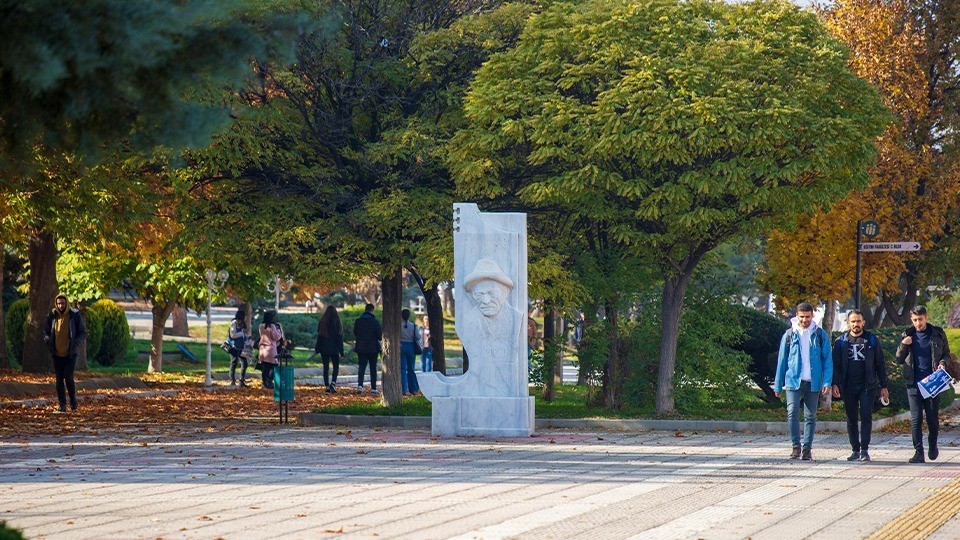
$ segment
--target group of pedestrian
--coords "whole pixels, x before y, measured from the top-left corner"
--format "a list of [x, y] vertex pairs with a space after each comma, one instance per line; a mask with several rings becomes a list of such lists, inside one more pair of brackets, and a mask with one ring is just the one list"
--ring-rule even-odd
[[[847, 429], [852, 452], [847, 460], [870, 462], [869, 446], [871, 439], [874, 402], [878, 395], [882, 404], [889, 404], [888, 372], [879, 337], [864, 329], [865, 321], [861, 310], [851, 310], [847, 316], [848, 330], [831, 343], [829, 334], [813, 320], [813, 305], [802, 301], [797, 307], [791, 326], [781, 337], [774, 388], [776, 396], [786, 393], [787, 420], [792, 446], [790, 459], [811, 460], [817, 409], [822, 395], [843, 399], [847, 422]], [[923, 397], [917, 384], [938, 369], [953, 362], [944, 330], [929, 323], [926, 308], [919, 305], [911, 310], [911, 327], [902, 335], [895, 354], [896, 365], [901, 365], [911, 414], [911, 429], [915, 454], [909, 459], [910, 464], [925, 462], [922, 428], [925, 419], [928, 430], [926, 457], [935, 461], [939, 455], [937, 440], [939, 429], [939, 396]], [[804, 429], [802, 441], [800, 436], [799, 409], [802, 403], [804, 413]]]
[[[843, 400], [852, 452], [847, 460], [869, 462], [874, 402], [878, 394], [882, 403], [889, 404], [888, 372], [879, 337], [864, 329], [865, 321], [861, 310], [851, 310], [847, 316], [848, 330], [831, 343], [830, 335], [813, 320], [813, 304], [801, 302], [780, 342], [774, 389], [777, 398], [785, 392], [788, 426], [792, 445], [790, 459], [811, 460], [817, 409], [822, 395]], [[901, 365], [911, 414], [911, 432], [915, 452], [908, 462], [919, 463], [938, 458], [939, 396], [924, 397], [917, 383], [953, 361], [944, 329], [928, 323], [926, 307], [918, 306], [911, 310], [911, 327], [903, 333], [895, 354], [896, 365]], [[71, 409], [77, 409], [74, 373], [78, 348], [87, 335], [80, 311], [70, 308], [66, 295], [58, 295], [44, 327], [44, 338], [54, 363], [59, 411], [66, 411], [68, 400]], [[422, 329], [411, 318], [410, 309], [401, 311], [401, 385], [404, 396], [420, 392], [415, 370], [417, 354], [423, 355], [422, 371], [430, 370], [429, 330], [426, 323]], [[377, 359], [382, 350], [382, 326], [374, 315], [374, 305], [368, 303], [353, 328], [359, 365], [357, 391], [363, 393], [365, 373], [369, 367], [371, 393], [377, 394]], [[335, 307], [329, 305], [318, 323], [315, 350], [322, 357], [324, 384], [328, 393], [336, 393], [340, 362], [344, 356], [343, 325]], [[284, 333], [275, 310], [268, 310], [259, 326], [258, 361], [264, 388], [273, 389], [274, 370], [283, 352]], [[236, 384], [235, 370], [240, 367], [240, 386], [245, 386], [248, 357], [242, 352], [249, 347], [252, 337], [246, 325], [246, 311], [239, 308], [229, 327], [231, 384]], [[804, 418], [804, 433], [801, 441], [799, 414], [802, 405]], [[925, 456], [922, 432], [924, 422], [927, 426], [927, 451]]]

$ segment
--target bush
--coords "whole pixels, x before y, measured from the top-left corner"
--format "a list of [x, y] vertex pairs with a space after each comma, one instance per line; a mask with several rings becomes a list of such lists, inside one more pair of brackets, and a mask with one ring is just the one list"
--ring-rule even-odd
[[772, 387], [775, 380], [780, 341], [784, 333], [789, 326], [786, 322], [768, 313], [740, 305], [730, 306], [739, 324], [743, 328], [744, 336], [740, 342], [732, 348], [750, 356], [751, 360], [749, 371], [751, 378], [764, 393], [768, 400], [776, 400]]
[[[355, 322], [364, 312], [364, 305], [349, 306], [338, 311], [344, 327], [344, 342], [354, 343], [355, 339], [353, 332]], [[382, 322], [382, 309], [376, 309], [373, 313], [377, 320]]]
[[[749, 382], [750, 357], [733, 348], [746, 337], [736, 321], [736, 307], [727, 303], [717, 295], [703, 288], [691, 286], [684, 301], [685, 306], [680, 325], [680, 333], [677, 347], [674, 395], [677, 410], [682, 413], [695, 414], [721, 406], [734, 406], [755, 398]], [[642, 312], [638, 320], [624, 323], [621, 330], [622, 350], [626, 354], [630, 371], [627, 388], [627, 395], [631, 402], [643, 407], [655, 405], [655, 392], [650, 391], [657, 386], [661, 324], [659, 291], [653, 291], [641, 300]]]
[[125, 358], [130, 339], [129, 326], [123, 309], [110, 299], [101, 299], [90, 306], [89, 311], [96, 311], [102, 323], [102, 338], [95, 360], [102, 365], [107, 366]]
[[[315, 314], [280, 314], [278, 318], [281, 325], [283, 327], [286, 339], [290, 340], [293, 347], [302, 347], [313, 350], [316, 339], [316, 330], [319, 319], [319, 315]], [[263, 314], [256, 315], [252, 322], [254, 335], [258, 339], [259, 327], [262, 322]]]
[[6, 521], [0, 521], [0, 540], [25, 540], [25, 538], [20, 530], [11, 527], [7, 525]]
[[12, 359], [22, 364], [22, 359], [24, 347], [27, 321], [29, 310], [29, 304], [28, 299], [24, 298], [14, 301], [9, 307], [5, 316], [5, 326], [8, 351]]
[[95, 359], [101, 347], [103, 334], [103, 324], [102, 317], [99, 311], [89, 308], [86, 309], [86, 317], [85, 321], [87, 333], [86, 339], [87, 347], [87, 357], [91, 359]]

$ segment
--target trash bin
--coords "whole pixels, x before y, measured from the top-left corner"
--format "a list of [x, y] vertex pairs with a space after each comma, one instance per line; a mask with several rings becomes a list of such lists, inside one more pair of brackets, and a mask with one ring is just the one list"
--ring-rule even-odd
[[294, 399], [294, 368], [292, 364], [290, 355], [285, 355], [278, 359], [279, 362], [274, 371], [274, 399], [279, 405], [279, 423], [289, 423], [289, 418], [288, 403]]

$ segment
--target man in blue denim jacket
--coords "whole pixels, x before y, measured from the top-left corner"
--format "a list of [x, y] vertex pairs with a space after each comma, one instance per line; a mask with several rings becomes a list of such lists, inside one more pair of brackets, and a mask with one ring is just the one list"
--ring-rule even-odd
[[[828, 395], [831, 388], [833, 368], [830, 335], [813, 321], [813, 306], [807, 302], [802, 302], [796, 307], [797, 315], [791, 322], [791, 326], [781, 338], [774, 389], [777, 398], [786, 388], [787, 416], [792, 445], [791, 459], [812, 460], [812, 445], [816, 421], [816, 414], [820, 395]], [[801, 446], [798, 410], [803, 402], [805, 427], [803, 442]]]

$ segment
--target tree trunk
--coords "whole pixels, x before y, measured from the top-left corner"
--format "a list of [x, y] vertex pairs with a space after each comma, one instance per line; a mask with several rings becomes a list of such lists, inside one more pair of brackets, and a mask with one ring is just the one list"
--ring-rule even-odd
[[445, 287], [443, 288], [442, 301], [443, 308], [446, 314], [450, 316], [455, 316], [455, 301], [453, 291], [453, 282], [447, 282]]
[[383, 369], [382, 386], [382, 403], [386, 406], [398, 405], [402, 403], [400, 372], [400, 335], [402, 299], [402, 275], [400, 269], [396, 269], [390, 277], [381, 279], [381, 297], [383, 304], [383, 352], [382, 365]]
[[828, 335], [832, 335], [836, 317], [836, 303], [833, 299], [824, 300], [824, 315], [822, 321], [821, 327], [827, 331]]
[[552, 372], [555, 385], [558, 386], [562, 385], [564, 349], [566, 345], [566, 340], [567, 334], [564, 330], [564, 318], [560, 316], [558, 312], [554, 308], [554, 322], [555, 330], [554, 334], [557, 345], [555, 357], [556, 358]]
[[40, 373], [53, 371], [52, 359], [44, 341], [44, 327], [47, 316], [53, 308], [58, 286], [56, 275], [57, 248], [55, 236], [50, 232], [33, 230], [30, 236], [28, 246], [28, 258], [30, 265], [29, 296], [29, 310], [22, 364], [24, 372]]
[[0, 369], [10, 369], [11, 365], [6, 344], [5, 313], [2, 298], [2, 293], [4, 286], [4, 270], [6, 254], [6, 246], [0, 243]]
[[[79, 344], [75, 370], [80, 371], [89, 371], [87, 353], [87, 340], [85, 339]], [[89, 328], [86, 301], [80, 301], [76, 306], [80, 312], [86, 328]]]
[[[597, 307], [593, 304], [587, 304], [583, 313], [583, 336], [582, 340], [586, 339], [587, 330], [595, 325], [597, 321]], [[587, 366], [582, 362], [578, 362], [578, 377], [577, 386], [583, 386], [588, 384], [588, 380]], [[578, 353], [585, 342], [582, 341], [577, 344]]]
[[436, 286], [431, 287], [426, 285], [426, 279], [414, 270], [410, 270], [410, 274], [414, 277], [425, 299], [426, 307], [426, 314], [428, 318], [430, 335], [430, 341], [428, 345], [432, 351], [432, 369], [446, 374], [443, 333], [444, 324], [443, 309], [441, 298]]
[[868, 306], [860, 306], [865, 319], [865, 329], [874, 329], [879, 328], [884, 318], [885, 310], [882, 305], [878, 305], [875, 309]]
[[183, 306], [176, 304], [172, 312], [173, 317], [171, 334], [169, 335], [183, 337], [189, 337], [189, 329], [187, 311]]
[[611, 410], [619, 410], [622, 406], [622, 396], [626, 369], [625, 360], [621, 353], [618, 313], [613, 302], [609, 301], [605, 306], [605, 315], [609, 340], [609, 357], [604, 367], [603, 383], [604, 405]]
[[673, 379], [676, 367], [676, 357], [680, 319], [682, 315], [685, 291], [693, 270], [688, 270], [677, 276], [669, 276], [665, 279], [662, 296], [662, 326], [659, 369], [656, 402], [656, 412], [661, 415], [674, 413], [675, 403], [673, 392]]
[[[550, 365], [553, 369], [556, 347], [556, 331], [555, 316], [556, 312], [549, 304], [545, 305], [543, 339], [543, 362], [544, 366]], [[553, 373], [554, 369], [544, 370], [544, 386], [543, 399], [548, 402], [552, 402], [555, 398], [555, 386], [556, 382]]]
[[901, 281], [906, 281], [908, 286], [907, 290], [898, 296], [897, 300], [899, 305], [894, 305], [894, 297], [892, 297], [885, 291], [881, 292], [881, 305], [884, 309], [886, 320], [891, 324], [895, 326], [906, 326], [910, 324], [910, 310], [916, 305], [917, 295], [917, 291], [909, 286], [913, 279], [905, 278]]
[[162, 372], [163, 334], [166, 321], [176, 306], [175, 302], [169, 301], [165, 302], [154, 299], [151, 299], [151, 311], [152, 315], [151, 330], [151, 348], [148, 368], [147, 372]]

